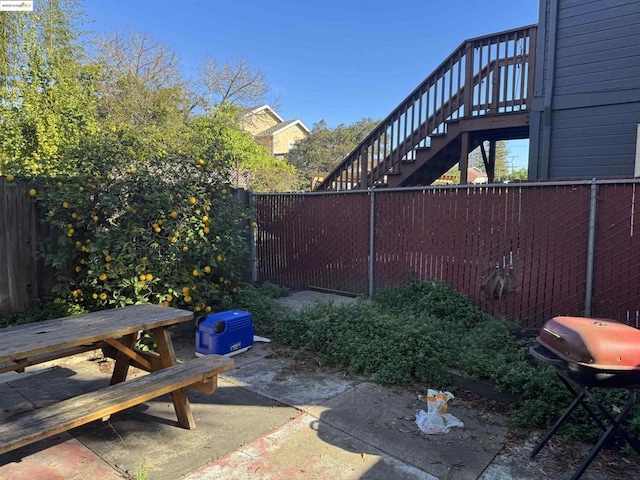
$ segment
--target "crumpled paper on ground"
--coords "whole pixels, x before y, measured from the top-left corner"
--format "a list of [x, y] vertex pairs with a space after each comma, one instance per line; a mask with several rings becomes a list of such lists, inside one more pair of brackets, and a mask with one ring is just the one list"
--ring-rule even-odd
[[416, 423], [419, 429], [423, 432], [430, 435], [437, 434], [446, 434], [454, 427], [464, 427], [464, 423], [456, 417], [448, 413], [448, 401], [455, 397], [449, 392], [445, 392], [428, 389], [426, 401], [427, 401], [427, 412], [422, 410], [416, 414]]

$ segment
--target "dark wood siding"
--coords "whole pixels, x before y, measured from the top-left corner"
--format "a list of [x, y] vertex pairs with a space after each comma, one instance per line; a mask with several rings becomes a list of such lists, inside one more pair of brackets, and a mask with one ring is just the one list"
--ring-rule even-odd
[[532, 116], [540, 121], [532, 122], [530, 162], [530, 178], [538, 180], [551, 179], [632, 176], [634, 172], [637, 126], [640, 122], [640, 0], [542, 0], [540, 23], [548, 26], [540, 43], [545, 47], [535, 68], [543, 68], [543, 74], [536, 79], [544, 82], [543, 88], [535, 87], [536, 99]]
[[636, 124], [640, 122], [639, 113], [639, 104], [628, 103], [613, 106], [609, 105], [558, 110], [553, 113], [553, 139], [550, 150], [552, 159], [562, 159], [562, 161], [551, 162], [549, 173], [551, 178], [588, 178], [619, 177], [628, 176], [633, 173], [635, 149]]

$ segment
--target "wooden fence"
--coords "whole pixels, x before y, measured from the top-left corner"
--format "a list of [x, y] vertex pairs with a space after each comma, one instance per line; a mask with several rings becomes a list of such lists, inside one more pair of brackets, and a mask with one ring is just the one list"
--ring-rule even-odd
[[635, 207], [640, 183], [633, 181], [595, 181], [481, 186], [432, 187], [307, 194], [260, 194], [255, 196], [258, 223], [257, 246], [257, 279], [298, 288], [312, 287], [367, 295], [381, 287], [405, 284], [412, 278], [434, 278], [443, 280], [467, 295], [480, 307], [493, 315], [506, 317], [526, 327], [538, 327], [555, 314], [611, 318], [640, 326], [640, 216]]
[[29, 308], [43, 295], [50, 291], [52, 285], [53, 277], [51, 270], [43, 267], [36, 254], [38, 239], [47, 233], [37, 220], [36, 208], [26, 188], [14, 182], [7, 182], [5, 177], [0, 177], [0, 314], [4, 314], [23, 311]]

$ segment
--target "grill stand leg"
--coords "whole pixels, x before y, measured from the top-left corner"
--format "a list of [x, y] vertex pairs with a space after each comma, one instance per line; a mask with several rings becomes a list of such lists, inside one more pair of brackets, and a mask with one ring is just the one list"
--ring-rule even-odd
[[[577, 480], [581, 477], [600, 451], [608, 438], [614, 430], [620, 433], [631, 447], [640, 455], [640, 447], [636, 441], [629, 436], [622, 426], [625, 419], [636, 403], [637, 396], [636, 391], [632, 389], [628, 389], [629, 397], [624, 407], [615, 418], [611, 415], [603, 405], [587, 387], [579, 386], [579, 392], [573, 387], [566, 376], [560, 371], [556, 371], [562, 382], [572, 394], [578, 394], [572, 403], [545, 436], [532, 451], [530, 458], [534, 458], [569, 417], [574, 410], [580, 405], [587, 411], [589, 415], [598, 425], [603, 432], [600, 436], [598, 441], [592, 449], [587, 457], [573, 475], [570, 480]], [[598, 408], [608, 421], [609, 425], [606, 429], [603, 423], [584, 401], [585, 397], [589, 398]]]
[[637, 443], [631, 438], [621, 426], [621, 422], [623, 422], [626, 416], [634, 406], [636, 401], [636, 391], [630, 390], [630, 396], [625, 406], [615, 419], [608, 412], [597, 399], [594, 398], [592, 393], [588, 391], [588, 396], [596, 403], [603, 414], [610, 420], [611, 424], [600, 437], [598, 441], [582, 464], [572, 477], [571, 480], [576, 480], [580, 478], [595, 458], [602, 448], [607, 439], [614, 430], [618, 431], [638, 454], [640, 454]]
[[588, 393], [582, 390], [579, 393], [564, 376], [558, 373], [558, 377], [568, 390], [576, 397], [560, 418], [548, 432], [545, 436], [532, 451], [529, 458], [534, 458], [539, 452], [543, 448], [569, 417], [574, 410], [580, 405], [581, 405], [602, 431], [606, 431], [606, 427], [584, 400]]
[[559, 429], [562, 425], [569, 417], [576, 408], [582, 402], [585, 397], [584, 392], [581, 392], [574, 400], [569, 407], [558, 420], [533, 450], [530, 455], [530, 458], [534, 458], [539, 452], [548, 442]]

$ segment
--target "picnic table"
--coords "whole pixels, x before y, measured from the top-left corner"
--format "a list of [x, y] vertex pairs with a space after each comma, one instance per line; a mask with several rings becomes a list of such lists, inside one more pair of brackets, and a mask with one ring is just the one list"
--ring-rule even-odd
[[[87, 351], [101, 349], [106, 355], [115, 359], [114, 369], [108, 386], [41, 408], [19, 414], [0, 425], [0, 454], [10, 451], [96, 420], [109, 418], [111, 414], [170, 393], [179, 425], [190, 430], [196, 426], [185, 388], [190, 387], [209, 394], [217, 388], [217, 375], [233, 367], [233, 360], [220, 355], [209, 355], [178, 364], [168, 327], [192, 320], [193, 312], [154, 305], [137, 305], [0, 329], [0, 374], [11, 371], [22, 372], [30, 366], [59, 359]], [[134, 348], [140, 331], [150, 331], [157, 345], [157, 352], [144, 352]], [[152, 373], [126, 381], [130, 365]]]

